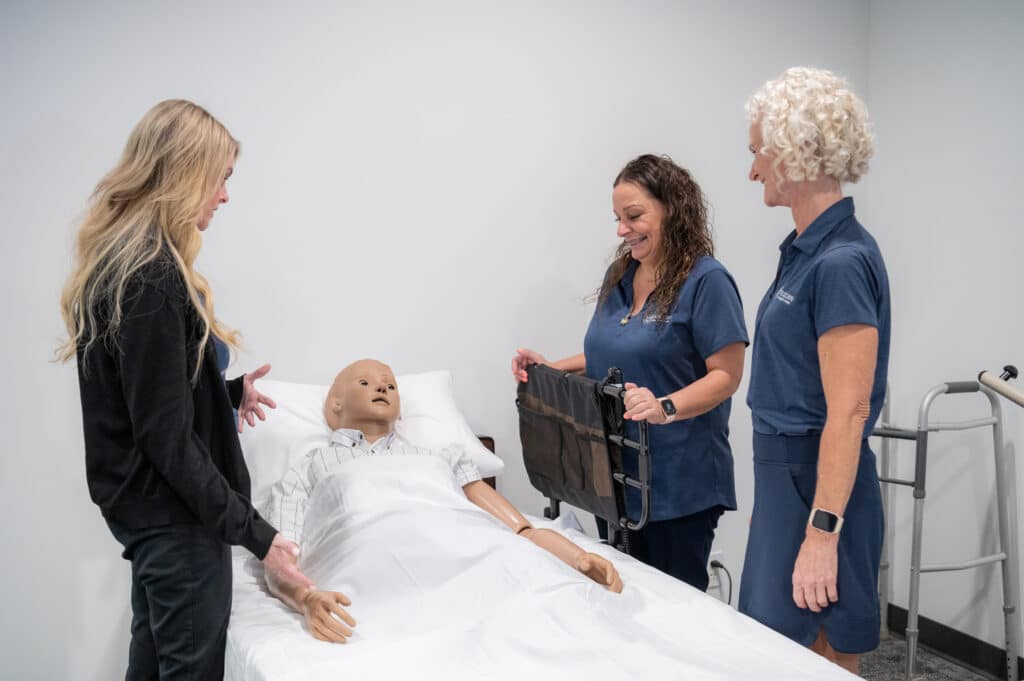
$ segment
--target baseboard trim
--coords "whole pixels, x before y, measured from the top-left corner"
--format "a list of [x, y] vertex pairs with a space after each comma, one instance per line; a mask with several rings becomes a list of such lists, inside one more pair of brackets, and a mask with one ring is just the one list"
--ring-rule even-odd
[[[937, 651], [963, 664], [1000, 679], [1007, 679], [1005, 650], [925, 617], [918, 616], [919, 643]], [[907, 610], [901, 607], [888, 604], [888, 623], [890, 631], [905, 635], [908, 615]], [[1024, 658], [1018, 657], [1018, 678], [1024, 679]]]

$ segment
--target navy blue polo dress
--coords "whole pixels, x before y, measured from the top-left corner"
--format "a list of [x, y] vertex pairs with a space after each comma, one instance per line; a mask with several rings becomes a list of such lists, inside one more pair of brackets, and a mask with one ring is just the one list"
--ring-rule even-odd
[[[748, 343], [740, 296], [733, 280], [722, 264], [710, 256], [699, 259], [681, 288], [674, 309], [660, 317], [652, 312], [650, 299], [639, 314], [623, 324], [633, 305], [633, 280], [639, 263], [631, 262], [621, 280], [595, 312], [584, 341], [587, 375], [598, 380], [606, 377], [609, 367], [621, 368], [624, 380], [650, 389], [658, 398], [672, 393], [707, 375], [706, 358], [733, 343]], [[649, 431], [652, 472], [651, 513], [648, 529], [634, 534], [638, 544], [647, 548], [636, 557], [703, 590], [707, 585], [707, 559], [715, 526], [722, 511], [736, 509], [732, 452], [727, 438], [731, 399], [727, 399], [707, 413], [665, 425], [651, 425]], [[629, 516], [638, 519], [641, 505], [638, 491], [627, 487], [626, 504]], [[628, 475], [638, 475], [638, 462], [635, 450], [623, 450], [623, 466]], [[638, 423], [630, 421], [625, 426], [627, 438], [638, 439]]]
[[[781, 245], [778, 275], [762, 300], [757, 314], [748, 401], [753, 416], [755, 496], [738, 609], [801, 644], [810, 645], [823, 628], [831, 647], [842, 653], [864, 653], [878, 646], [880, 621], [877, 582], [884, 526], [875, 458], [866, 441], [882, 408], [886, 383], [890, 333], [890, 295], [886, 269], [876, 242], [855, 218], [853, 200], [845, 197], [826, 210], [798, 237], [794, 230]], [[792, 599], [792, 572], [805, 532], [815, 492], [819, 442], [827, 413], [817, 352], [818, 339], [830, 329], [849, 324], [866, 324], [878, 329], [879, 344], [869, 415], [863, 434], [858, 468], [838, 544], [837, 602], [817, 613], [797, 607]]]

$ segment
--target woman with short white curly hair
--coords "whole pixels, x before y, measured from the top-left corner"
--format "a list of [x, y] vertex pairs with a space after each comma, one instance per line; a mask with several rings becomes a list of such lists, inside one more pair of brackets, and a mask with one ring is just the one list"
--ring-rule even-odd
[[842, 184], [859, 180], [866, 172], [874, 148], [866, 108], [844, 80], [827, 70], [793, 67], [762, 86], [747, 102], [750, 150], [754, 157], [748, 179], [763, 184], [765, 205], [789, 207], [795, 227], [782, 243], [777, 275], [758, 308], [748, 399], [754, 426], [755, 498], [740, 595], [739, 610], [856, 673], [860, 654], [877, 648], [880, 622], [876, 587], [883, 532], [882, 509], [874, 456], [866, 441], [881, 410], [886, 382], [890, 329], [890, 300], [887, 273], [878, 245], [855, 217], [853, 199], [843, 196]]

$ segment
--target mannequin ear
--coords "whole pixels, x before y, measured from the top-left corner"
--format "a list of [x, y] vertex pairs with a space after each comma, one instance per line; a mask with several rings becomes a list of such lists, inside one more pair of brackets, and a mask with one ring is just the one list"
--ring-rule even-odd
[[324, 407], [324, 418], [330, 428], [335, 428], [335, 425], [340, 417], [341, 409], [341, 401], [334, 397], [330, 396], [325, 400]]

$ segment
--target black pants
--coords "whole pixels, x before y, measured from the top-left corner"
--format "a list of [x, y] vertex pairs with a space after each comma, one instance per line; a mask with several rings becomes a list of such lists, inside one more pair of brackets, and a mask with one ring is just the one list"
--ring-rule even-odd
[[[702, 591], [706, 591], [709, 583], [707, 567], [717, 522], [724, 511], [723, 506], [715, 506], [690, 515], [668, 520], [649, 522], [642, 530], [629, 532], [630, 553], [633, 557]], [[595, 518], [601, 539], [607, 539], [607, 524], [602, 518]]]
[[232, 572], [229, 546], [212, 536], [200, 526], [179, 524], [143, 529], [128, 529], [108, 522], [115, 537], [124, 547], [123, 557], [132, 562], [132, 618], [129, 660], [126, 681], [221, 681], [223, 677], [226, 633], [231, 607]]

